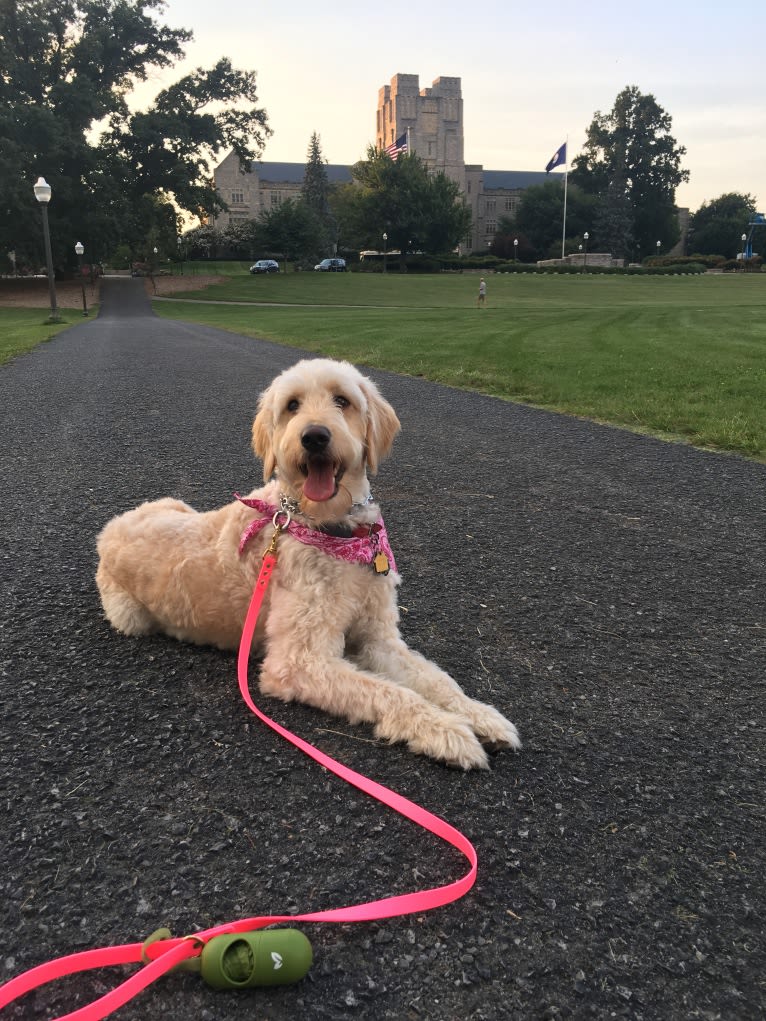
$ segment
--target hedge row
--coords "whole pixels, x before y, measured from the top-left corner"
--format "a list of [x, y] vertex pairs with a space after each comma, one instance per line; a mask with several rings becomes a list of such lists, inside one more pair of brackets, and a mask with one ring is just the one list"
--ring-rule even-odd
[[[572, 275], [582, 274], [595, 275], [667, 276], [705, 274], [710, 268], [727, 271], [744, 269], [741, 260], [724, 260], [720, 257], [685, 257], [653, 259], [640, 266], [616, 267], [568, 264], [556, 266], [539, 266], [535, 263], [507, 262], [491, 256], [461, 258], [450, 256], [443, 257], [409, 256], [406, 261], [406, 272], [423, 273], [478, 271], [497, 273]], [[383, 271], [382, 261], [367, 261], [350, 265], [351, 270], [379, 273]], [[744, 268], [749, 271], [760, 271], [762, 259], [754, 258], [745, 262]], [[400, 272], [400, 264], [398, 258], [387, 261], [387, 272]]]
[[703, 274], [707, 271], [707, 267], [698, 263], [691, 263], [652, 267], [638, 266], [622, 267], [592, 266], [581, 266], [569, 265], [540, 267], [533, 264], [515, 264], [511, 262], [502, 264], [495, 267], [495, 272], [506, 273], [573, 275], [584, 273], [588, 275], [689, 275]]

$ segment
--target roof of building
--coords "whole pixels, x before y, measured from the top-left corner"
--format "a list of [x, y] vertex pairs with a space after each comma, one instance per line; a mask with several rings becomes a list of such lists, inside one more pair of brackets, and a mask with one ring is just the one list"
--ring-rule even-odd
[[[498, 189], [522, 189], [543, 183], [551, 177], [543, 171], [503, 171], [483, 170], [483, 183], [485, 190]], [[306, 163], [280, 162], [258, 162], [254, 161], [251, 165], [252, 170], [257, 172], [261, 181], [275, 183], [285, 183], [299, 185], [303, 182], [306, 167]], [[329, 183], [350, 183], [352, 179], [349, 166], [343, 165], [325, 164]]]
[[[543, 171], [503, 171], [483, 170], [483, 184], [485, 189], [524, 189], [531, 186], [541, 184], [552, 178]], [[563, 175], [555, 175], [554, 180]]]
[[[258, 173], [260, 180], [276, 183], [302, 184], [306, 168], [306, 163], [278, 162], [259, 162], [253, 161], [250, 168]], [[352, 179], [349, 166], [325, 164], [329, 183], [350, 183]]]

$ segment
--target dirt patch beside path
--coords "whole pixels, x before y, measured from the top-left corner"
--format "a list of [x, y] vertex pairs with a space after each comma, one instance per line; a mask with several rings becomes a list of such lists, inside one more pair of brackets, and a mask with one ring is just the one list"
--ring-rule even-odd
[[[43, 276], [0, 280], [0, 308], [50, 308], [50, 300], [47, 279]], [[153, 286], [151, 278], [145, 278], [146, 291], [151, 296], [169, 296], [182, 292], [203, 289], [213, 284], [223, 282], [226, 278], [219, 276], [201, 275], [159, 276], [155, 278], [156, 290]], [[82, 286], [78, 280], [56, 281], [56, 296], [57, 306], [63, 309], [82, 308]], [[99, 303], [100, 293], [99, 280], [93, 284], [85, 281], [85, 295], [88, 308]]]

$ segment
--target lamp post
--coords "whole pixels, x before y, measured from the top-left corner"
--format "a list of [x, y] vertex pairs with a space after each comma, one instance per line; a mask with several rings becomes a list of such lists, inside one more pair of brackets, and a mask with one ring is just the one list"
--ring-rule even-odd
[[742, 267], [744, 271], [745, 266], [746, 250], [746, 246], [747, 236], [744, 232], [741, 237], [742, 245]]
[[183, 245], [183, 240], [181, 236], [178, 236], [177, 240], [179, 261], [180, 263], [180, 275], [184, 275]]
[[587, 269], [587, 250], [589, 237], [589, 233], [586, 231], [583, 236], [584, 240], [584, 255], [583, 270], [586, 271]]
[[57, 307], [50, 236], [47, 207], [50, 201], [52, 189], [43, 177], [39, 177], [34, 187], [34, 194], [41, 207], [44, 235], [44, 239], [51, 311], [48, 322], [55, 323], [62, 321]]
[[660, 256], [661, 246], [661, 242], [659, 239], [656, 243], [657, 258], [658, 257]]
[[86, 298], [82, 268], [82, 257], [84, 253], [84, 247], [80, 241], [78, 241], [75, 246], [75, 250], [78, 260], [78, 272], [81, 284], [83, 308], [83, 316], [88, 317]]
[[383, 241], [384, 245], [384, 251], [383, 272], [386, 273], [387, 269], [387, 244], [388, 236], [385, 231], [382, 236]]
[[514, 238], [513, 242], [514, 248], [514, 263], [518, 262], [517, 261], [518, 243], [518, 238]]

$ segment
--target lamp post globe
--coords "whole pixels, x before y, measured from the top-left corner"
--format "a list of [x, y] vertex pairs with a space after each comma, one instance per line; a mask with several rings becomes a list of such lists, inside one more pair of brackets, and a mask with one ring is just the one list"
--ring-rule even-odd
[[40, 205], [43, 225], [44, 240], [51, 312], [49, 322], [56, 323], [62, 321], [58, 311], [57, 305], [53, 264], [48, 217], [48, 206], [52, 193], [51, 186], [40, 176], [34, 186], [35, 197]]

